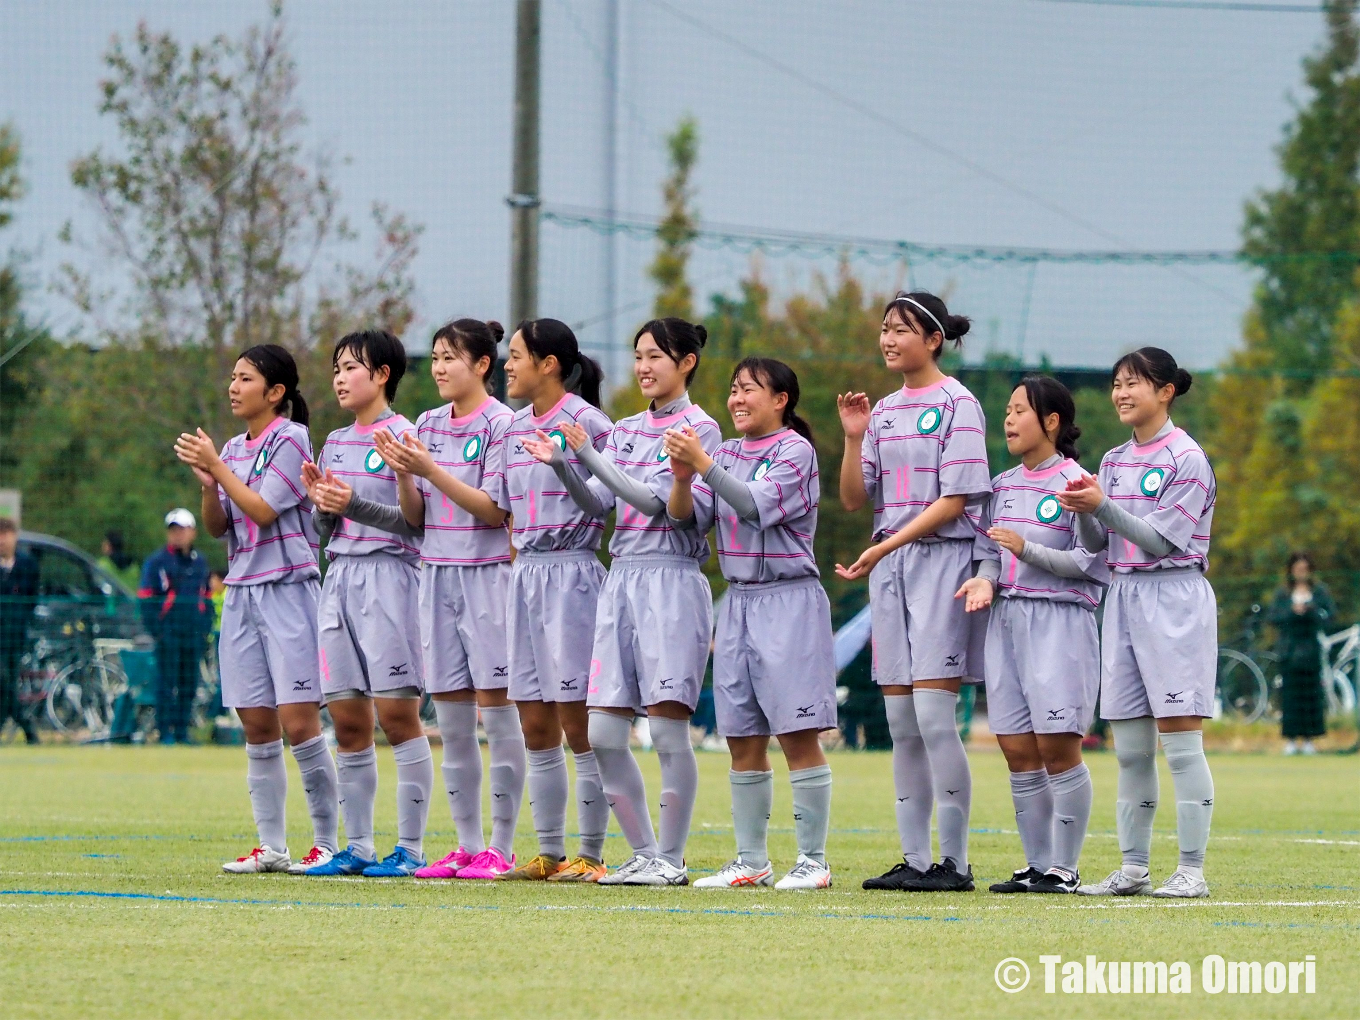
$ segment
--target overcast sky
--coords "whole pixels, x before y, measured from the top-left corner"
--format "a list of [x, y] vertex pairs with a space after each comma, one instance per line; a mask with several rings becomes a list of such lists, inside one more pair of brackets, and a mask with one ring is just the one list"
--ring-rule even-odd
[[[1301, 81], [1300, 61], [1323, 37], [1320, 13], [1203, 9], [1208, 4], [1049, 0], [809, 0], [772, 3], [723, 0], [621, 0], [616, 175], [619, 213], [653, 217], [659, 210], [665, 134], [686, 111], [700, 122], [699, 206], [706, 221], [754, 228], [997, 248], [1198, 251], [1236, 248], [1244, 198], [1278, 179], [1273, 152]], [[419, 332], [452, 315], [506, 318], [514, 3], [509, 1], [296, 0], [286, 7], [312, 143], [351, 158], [336, 175], [351, 215], [358, 219], [379, 198], [427, 226], [417, 264]], [[947, 292], [955, 309], [979, 320], [970, 356], [995, 348], [1070, 364], [1106, 364], [1121, 350], [1150, 341], [1169, 347], [1194, 368], [1215, 364], [1235, 341], [1251, 282], [1236, 266], [1125, 267], [997, 262], [954, 264], [926, 259], [908, 268], [857, 261], [856, 270], [884, 289], [901, 279]], [[22, 139], [28, 188], [7, 241], [30, 253], [29, 276], [40, 289], [66, 254], [54, 235], [67, 218], [89, 233], [93, 217], [69, 183], [69, 162], [97, 144], [117, 144], [96, 112], [100, 57], [113, 33], [130, 34], [140, 18], [194, 41], [236, 31], [265, 13], [265, 1], [4, 0], [0, 16], [0, 117], [15, 122]], [[606, 195], [606, 0], [544, 0], [542, 182], [548, 206], [600, 209]], [[614, 315], [607, 306], [602, 237], [548, 222], [543, 229], [540, 313], [582, 324], [581, 338], [598, 351], [625, 343], [648, 308], [647, 241], [619, 239]], [[692, 273], [701, 294], [730, 290], [752, 261], [746, 250], [702, 247]], [[831, 267], [828, 257], [764, 257], [760, 270], [781, 294]], [[37, 291], [30, 310], [62, 329], [76, 321], [60, 298]]]

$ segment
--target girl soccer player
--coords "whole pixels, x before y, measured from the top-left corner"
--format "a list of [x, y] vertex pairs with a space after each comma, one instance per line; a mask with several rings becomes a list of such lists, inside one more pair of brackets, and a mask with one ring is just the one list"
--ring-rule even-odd
[[[674, 317], [649, 321], [634, 335], [635, 378], [650, 403], [648, 410], [616, 422], [603, 452], [597, 452], [583, 428], [565, 421], [561, 426], [567, 445], [593, 478], [586, 479], [568, 466], [564, 453], [541, 430], [532, 452], [551, 465], [577, 504], [590, 515], [602, 517], [615, 507], [616, 523], [609, 550], [613, 560], [598, 603], [587, 705], [589, 709], [588, 739], [596, 755], [607, 800], [634, 852], [629, 861], [599, 883], [661, 886], [689, 884], [684, 852], [697, 791], [697, 764], [689, 735], [689, 721], [700, 695], [712, 631], [712, 593], [699, 565], [710, 555], [704, 532], [674, 527], [665, 513], [674, 478], [663, 444], [667, 429], [689, 427], [696, 433], [705, 453], [711, 455], [723, 441], [717, 422], [689, 400], [687, 389], [697, 368], [707, 329]], [[659, 840], [652, 827], [642, 773], [628, 746], [633, 719], [645, 706], [662, 773]]]
[[[386, 331], [373, 330], [346, 335], [333, 352], [333, 387], [340, 406], [354, 414], [355, 423], [329, 434], [317, 464], [304, 465], [303, 478], [319, 511], [318, 529], [328, 539], [327, 554], [331, 559], [319, 603], [319, 643], [322, 689], [335, 726], [339, 782], [348, 846], [329, 862], [307, 870], [307, 875], [409, 876], [426, 864], [422, 844], [434, 779], [430, 747], [418, 714], [423, 678], [421, 650], [409, 624], [418, 617], [417, 537], [413, 529], [400, 536], [342, 518], [354, 498], [393, 505], [399, 501], [396, 473], [374, 446], [380, 429], [399, 436], [415, 426], [389, 408], [407, 364], [402, 342]], [[375, 707], [378, 721], [391, 744], [397, 768], [397, 846], [380, 864], [375, 858], [373, 815], [378, 775], [373, 737]]]
[[[329, 861], [337, 849], [338, 810], [336, 769], [320, 727], [321, 694], [317, 661], [317, 540], [312, 507], [300, 483], [301, 468], [311, 457], [307, 404], [298, 390], [298, 371], [292, 355], [273, 344], [250, 347], [236, 361], [228, 391], [233, 415], [245, 421], [248, 431], [227, 441], [219, 457], [204, 430], [179, 436], [175, 454], [193, 469], [202, 486], [201, 516], [212, 536], [227, 539], [229, 565], [221, 620], [220, 667], [223, 704], [240, 716], [246, 739], [248, 789], [260, 843], [248, 854], [222, 866], [229, 873], [284, 871], [296, 874]], [[313, 848], [297, 862], [291, 861], [287, 846], [285, 813], [287, 785], [281, 736], [285, 733], [300, 770], [314, 829]]]
[[1099, 644], [1094, 614], [1110, 576], [1104, 558], [1083, 548], [1076, 540], [1072, 514], [1062, 509], [1056, 496], [1083, 473], [1077, 464], [1075, 406], [1067, 387], [1049, 376], [1028, 376], [1015, 388], [1007, 405], [1004, 426], [1008, 451], [1021, 459], [1021, 464], [995, 477], [987, 519], [991, 525], [979, 539], [980, 575], [964, 583], [959, 593], [971, 613], [990, 606], [985, 655], [989, 724], [1007, 760], [1018, 828], [1028, 864], [1007, 881], [991, 885], [993, 893], [1072, 893], [1079, 886], [1078, 863], [1090, 815], [1093, 788], [1081, 755], [1081, 741], [1092, 720], [1099, 681]]
[[663, 450], [672, 460], [674, 480], [667, 506], [673, 526], [702, 535], [716, 524], [721, 568], [730, 584], [717, 623], [714, 663], [714, 694], [719, 730], [727, 739], [732, 758], [730, 778], [738, 856], [715, 874], [696, 881], [696, 888], [725, 888], [772, 885], [773, 871], [766, 847], [773, 792], [773, 775], [768, 756], [769, 736], [776, 735], [789, 766], [798, 857], [794, 867], [774, 885], [779, 889], [817, 889], [831, 886], [831, 871], [824, 856], [831, 801], [831, 771], [818, 740], [819, 731], [836, 726], [835, 678], [829, 605], [813, 555], [819, 493], [817, 458], [807, 423], [795, 413], [799, 397], [798, 378], [788, 366], [771, 358], [746, 358], [733, 371], [728, 407], [741, 438], [723, 443], [711, 458], [693, 426], [667, 430]]
[[[504, 436], [514, 412], [487, 393], [486, 382], [497, 360], [497, 346], [504, 332], [499, 323], [459, 318], [434, 333], [430, 369], [445, 405], [420, 415], [415, 432], [395, 438], [382, 429], [374, 435], [376, 451], [397, 472], [400, 507], [353, 500], [345, 515], [356, 521], [400, 533], [412, 528], [422, 534], [419, 600], [422, 656], [444, 748], [442, 771], [450, 810], [459, 836], [455, 849], [442, 859], [415, 872], [415, 878], [494, 878], [510, 869], [514, 861], [513, 842], [525, 781], [526, 759], [518, 712], [507, 698], [508, 656], [505, 632], [505, 610], [510, 568], [507, 514], [497, 504], [504, 481]], [[481, 810], [482, 758], [475, 731], [480, 708], [491, 758], [492, 834], [489, 847], [484, 841]]]
[[[505, 369], [509, 396], [528, 401], [514, 416], [506, 435], [506, 478], [499, 505], [513, 516], [512, 541], [517, 552], [512, 571], [508, 606], [509, 696], [519, 708], [529, 759], [528, 788], [540, 853], [524, 864], [499, 876], [503, 880], [595, 881], [605, 874], [603, 847], [609, 815], [596, 760], [588, 739], [587, 697], [597, 598], [605, 571], [596, 555], [604, 528], [602, 516], [582, 511], [542, 455], [537, 434], [548, 428], [548, 442], [561, 452], [569, 470], [580, 471], [578, 456], [566, 443], [564, 429], [574, 424], [585, 430], [594, 449], [602, 449], [613, 425], [599, 407], [601, 376], [599, 365], [581, 353], [572, 330], [557, 319], [539, 319], [521, 323], [510, 342]], [[565, 862], [565, 829], [568, 777], [562, 742], [564, 735], [575, 756], [580, 850], [570, 863]]]
[[[952, 597], [972, 575], [974, 526], [964, 512], [990, 495], [983, 412], [976, 398], [959, 381], [942, 373], [937, 363], [947, 339], [959, 346], [970, 325], [968, 318], [950, 314], [941, 299], [927, 292], [899, 293], [885, 308], [879, 344], [887, 368], [903, 375], [904, 387], [871, 407], [865, 393], [848, 393], [837, 398], [846, 440], [840, 476], [840, 499], [853, 512], [874, 501], [874, 543], [848, 568], [837, 565], [837, 573], [848, 580], [869, 576], [875, 677], [883, 691], [892, 739], [897, 824], [904, 858], [886, 873], [863, 883], [866, 890], [969, 891], [974, 887], [966, 850], [972, 786], [968, 761], [954, 721], [960, 684], [981, 673], [980, 648], [970, 655], [973, 628], [962, 603]], [[932, 800], [937, 804], [941, 862], [932, 864], [930, 834]]]
[[[1112, 371], [1112, 399], [1121, 422], [1133, 430], [1132, 440], [1104, 455], [1097, 478], [1084, 474], [1057, 497], [1063, 509], [1077, 513], [1078, 536], [1089, 551], [1105, 551], [1113, 579], [1106, 601], [1102, 637], [1101, 715], [1110, 721], [1119, 769], [1116, 819], [1123, 865], [1100, 883], [1078, 888], [1083, 895], [1152, 895], [1177, 898], [1207, 897], [1210, 892], [1202, 874], [1214, 799], [1213, 783], [1203, 750], [1202, 720], [1212, 714], [1217, 664], [1216, 597], [1205, 576], [1217, 482], [1203, 449], [1168, 417], [1173, 400], [1190, 389], [1192, 378], [1166, 350], [1147, 346], [1121, 358]], [[1152, 829], [1158, 798], [1156, 748], [1159, 732], [1174, 782], [1180, 853], [1179, 868], [1153, 893], [1149, 872]]]

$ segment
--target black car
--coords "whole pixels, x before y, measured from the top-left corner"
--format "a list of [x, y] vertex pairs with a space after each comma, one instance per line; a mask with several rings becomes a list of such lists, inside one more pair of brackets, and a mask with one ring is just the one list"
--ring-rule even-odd
[[39, 567], [39, 597], [30, 625], [30, 641], [35, 645], [56, 646], [84, 640], [111, 639], [137, 641], [139, 645], [151, 642], [139, 613], [137, 597], [122, 581], [100, 568], [92, 557], [74, 545], [53, 536], [24, 531], [19, 535], [19, 548], [36, 559]]

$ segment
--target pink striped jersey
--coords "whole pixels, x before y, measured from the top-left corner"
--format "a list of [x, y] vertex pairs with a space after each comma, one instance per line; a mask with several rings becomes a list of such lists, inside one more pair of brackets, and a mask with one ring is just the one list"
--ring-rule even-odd
[[532, 404], [516, 411], [505, 435], [505, 478], [498, 504], [513, 515], [512, 541], [516, 550], [534, 552], [576, 550], [598, 550], [604, 529], [604, 520], [587, 514], [577, 505], [549, 465], [540, 463], [523, 448], [522, 441], [541, 429], [563, 450], [569, 469], [584, 477], [590, 477], [555, 426], [558, 421], [570, 420], [584, 428], [596, 450], [603, 450], [612, 429], [612, 423], [606, 414], [574, 393], [569, 393], [541, 418], [534, 416]]
[[[331, 471], [352, 488], [356, 497], [390, 505], [398, 505], [399, 499], [396, 474], [378, 453], [372, 438], [382, 428], [398, 439], [407, 431], [415, 432], [415, 426], [403, 416], [388, 409], [375, 423], [366, 426], [355, 423], [329, 433], [316, 464], [324, 471]], [[338, 520], [327, 546], [327, 555], [332, 559], [339, 555], [358, 556], [381, 552], [396, 556], [413, 564], [419, 563], [420, 549], [411, 540], [343, 517]]]
[[1198, 443], [1169, 420], [1149, 444], [1141, 445], [1132, 440], [1108, 452], [1100, 464], [1098, 479], [1104, 493], [1124, 511], [1143, 519], [1181, 552], [1158, 558], [1151, 556], [1113, 532], [1108, 533], [1107, 563], [1114, 572], [1121, 573], [1192, 566], [1207, 570], [1212, 518], [1216, 499], [1216, 480], [1208, 458]]
[[[417, 419], [416, 434], [429, 450], [437, 465], [465, 484], [485, 492], [499, 505], [504, 484], [504, 437], [515, 412], [495, 398], [489, 396], [475, 411], [461, 418], [454, 418], [451, 403], [425, 412]], [[506, 525], [491, 527], [461, 508], [427, 479], [417, 477], [414, 481], [425, 502], [424, 535], [420, 544], [423, 563], [469, 566], [509, 561], [509, 537]]]
[[702, 533], [712, 526], [717, 529], [719, 558], [723, 576], [732, 582], [755, 583], [802, 577], [820, 577], [813, 550], [820, 492], [817, 455], [812, 443], [793, 430], [787, 428], [758, 439], [735, 439], [724, 442], [712, 459], [749, 488], [759, 510], [759, 522], [742, 521], [730, 506], [718, 498], [703, 480], [696, 478], [693, 489], [696, 520]]
[[[623, 419], [615, 424], [602, 454], [624, 473], [642, 480], [663, 503], [668, 500], [674, 480], [669, 461], [663, 449], [664, 433], [669, 429], [692, 428], [698, 435], [706, 453], [712, 456], [723, 441], [718, 423], [697, 405], [686, 400], [668, 405], [660, 416], [649, 410]], [[619, 498], [615, 503], [615, 528], [609, 547], [610, 556], [665, 554], [691, 557], [701, 563], [707, 560], [710, 550], [705, 532], [696, 529], [678, 530], [672, 527], [664, 510], [658, 517], [648, 517]], [[604, 483], [592, 477], [587, 484], [604, 499], [614, 498]]]
[[313, 519], [313, 508], [301, 481], [302, 465], [313, 457], [308, 428], [283, 417], [278, 417], [253, 441], [246, 432], [227, 440], [220, 457], [233, 475], [262, 497], [279, 516], [271, 526], [261, 529], [218, 487], [218, 497], [228, 518], [227, 543], [229, 570], [224, 582], [230, 586], [306, 580], [320, 576], [317, 561], [319, 542]]
[[991, 492], [985, 440], [985, 419], [979, 402], [964, 385], [949, 376], [931, 385], [917, 389], [903, 388], [884, 397], [874, 407], [862, 447], [861, 467], [866, 490], [874, 504], [874, 541], [881, 541], [897, 533], [940, 497], [958, 495], [968, 496], [969, 511], [939, 528], [924, 540], [973, 540], [980, 505]]
[[[975, 559], [1001, 559], [998, 596], [1044, 599], [1060, 602], [1073, 602], [1095, 610], [1109, 581], [1109, 571], [1101, 554], [1088, 552], [1076, 538], [1073, 513], [1063, 510], [1056, 499], [1069, 480], [1080, 478], [1085, 473], [1078, 463], [1056, 454], [1032, 471], [1020, 464], [992, 479], [993, 492], [976, 548]], [[1015, 531], [1028, 542], [1070, 552], [1086, 575], [1085, 579], [1061, 578], [1037, 566], [1022, 561], [986, 536], [985, 528], [993, 524]]]

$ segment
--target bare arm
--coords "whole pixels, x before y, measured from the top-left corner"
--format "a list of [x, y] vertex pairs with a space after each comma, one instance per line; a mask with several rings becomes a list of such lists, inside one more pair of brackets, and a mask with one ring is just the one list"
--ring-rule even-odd
[[870, 500], [863, 478], [862, 459], [863, 443], [870, 419], [870, 408], [867, 396], [862, 393], [848, 393], [837, 397], [838, 408], [845, 435], [839, 482], [839, 494], [841, 503], [847, 511], [854, 512], [863, 508]]
[[414, 476], [406, 473], [401, 473], [397, 475], [398, 481], [399, 503], [406, 522], [413, 527], [423, 527], [425, 512], [425, 505], [423, 497], [415, 485]]
[[201, 498], [201, 517], [204, 527], [213, 538], [220, 538], [224, 536], [229, 528], [230, 522], [218, 496], [218, 491], [216, 482], [212, 480], [211, 484], [203, 484]]
[[[483, 523], [493, 527], [500, 527], [506, 519], [506, 512], [500, 508], [488, 494], [459, 480], [437, 465], [422, 442], [408, 432], [399, 441], [391, 437], [382, 429], [375, 433], [375, 446], [384, 460], [398, 472], [426, 478], [433, 486], [461, 508]], [[403, 502], [403, 513], [413, 525], [412, 517]], [[423, 523], [424, 509], [422, 504], [417, 518]]]

